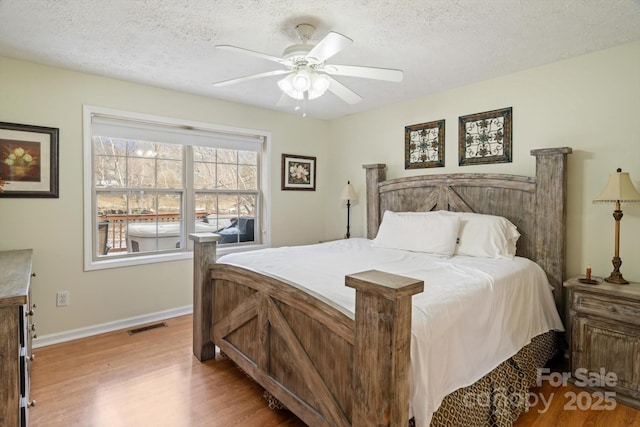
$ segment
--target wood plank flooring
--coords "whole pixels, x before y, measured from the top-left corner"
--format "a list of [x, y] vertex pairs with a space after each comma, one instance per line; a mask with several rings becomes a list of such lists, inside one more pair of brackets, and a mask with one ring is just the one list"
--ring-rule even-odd
[[[262, 396], [262, 389], [250, 380], [228, 360], [220, 358], [204, 363], [197, 361], [191, 351], [192, 316], [183, 316], [165, 321], [169, 325], [130, 336], [125, 330], [37, 349], [36, 358], [32, 366], [31, 395], [38, 403], [29, 410], [30, 426], [35, 427], [183, 427], [201, 426], [216, 427], [239, 426], [274, 427], [279, 426], [304, 427], [303, 423], [287, 410], [270, 410]], [[533, 408], [516, 422], [515, 427], [546, 426], [576, 427], [587, 426], [618, 427], [640, 426], [640, 411], [618, 404], [615, 410], [565, 411], [564, 406], [569, 402], [563, 394], [582, 391], [572, 386], [554, 388], [545, 384], [540, 390], [531, 390], [544, 396], [552, 402], [545, 413], [537, 413], [542, 406]]]

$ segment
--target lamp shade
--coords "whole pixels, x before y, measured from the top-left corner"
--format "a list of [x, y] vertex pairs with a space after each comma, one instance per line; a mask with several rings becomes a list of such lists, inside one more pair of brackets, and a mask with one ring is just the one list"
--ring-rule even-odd
[[323, 95], [329, 87], [330, 83], [327, 76], [316, 73], [311, 73], [311, 85], [308, 92], [309, 99], [314, 99], [319, 97]]
[[597, 198], [592, 201], [595, 203], [636, 202], [640, 202], [640, 195], [634, 186], [631, 180], [628, 172], [622, 172], [621, 169], [617, 169], [617, 172], [611, 174], [608, 182], [604, 190]]
[[310, 88], [311, 84], [311, 75], [306, 69], [302, 69], [293, 74], [292, 85], [294, 89], [301, 92], [305, 92]]
[[293, 73], [277, 82], [278, 85], [283, 92], [292, 98], [299, 100], [302, 100], [304, 97], [304, 92], [295, 89], [293, 85], [294, 74]]
[[345, 200], [356, 201], [357, 199], [357, 195], [352, 185], [351, 185], [349, 181], [345, 186], [342, 191], [341, 198], [341, 200]]
[[326, 92], [330, 85], [330, 81], [326, 75], [319, 74], [312, 70], [304, 68], [290, 74], [277, 82], [278, 86], [285, 94], [294, 99], [302, 101], [305, 97], [305, 93], [310, 100], [320, 97]]

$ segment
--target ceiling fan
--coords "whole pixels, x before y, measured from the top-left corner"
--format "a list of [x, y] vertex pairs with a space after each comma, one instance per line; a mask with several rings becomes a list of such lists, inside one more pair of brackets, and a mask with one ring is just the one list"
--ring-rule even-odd
[[256, 79], [286, 74], [287, 76], [278, 81], [278, 85], [285, 95], [298, 100], [314, 99], [322, 95], [328, 90], [349, 104], [354, 104], [363, 100], [359, 95], [330, 76], [346, 76], [381, 80], [395, 82], [400, 82], [403, 78], [403, 71], [395, 69], [329, 64], [324, 62], [348, 46], [353, 40], [336, 32], [330, 32], [315, 45], [307, 44], [316, 29], [312, 24], [299, 24], [295, 28], [302, 43], [293, 45], [286, 48], [282, 57], [278, 57], [230, 45], [215, 45], [216, 48], [249, 55], [278, 63], [286, 68], [218, 82], [213, 86], [220, 87]]

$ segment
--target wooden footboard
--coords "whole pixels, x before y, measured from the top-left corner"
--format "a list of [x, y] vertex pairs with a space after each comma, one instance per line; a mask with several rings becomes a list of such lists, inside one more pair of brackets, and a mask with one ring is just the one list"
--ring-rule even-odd
[[189, 236], [195, 242], [194, 261], [194, 353], [200, 361], [215, 358], [215, 345], [257, 382], [285, 405], [309, 426], [407, 426], [409, 410], [409, 372], [411, 325], [411, 296], [424, 290], [422, 281], [376, 271], [368, 271], [347, 276], [344, 284], [356, 290], [356, 312], [353, 316], [319, 296], [314, 296], [290, 284], [239, 267], [214, 263], [218, 236], [207, 233], [197, 233]]

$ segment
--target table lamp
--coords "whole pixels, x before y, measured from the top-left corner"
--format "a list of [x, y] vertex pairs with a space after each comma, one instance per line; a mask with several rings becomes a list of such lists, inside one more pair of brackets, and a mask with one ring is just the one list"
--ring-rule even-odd
[[347, 202], [347, 226], [346, 239], [350, 238], [350, 212], [351, 200], [357, 201], [357, 196], [353, 187], [349, 180], [343, 189], [341, 199], [342, 200]]
[[615, 254], [612, 260], [614, 269], [608, 278], [603, 279], [611, 283], [623, 285], [630, 283], [623, 278], [620, 268], [622, 262], [619, 255], [620, 221], [623, 216], [621, 208], [621, 203], [640, 202], [640, 195], [634, 186], [631, 180], [628, 172], [623, 172], [619, 167], [616, 173], [612, 173], [604, 190], [597, 198], [592, 201], [595, 203], [615, 203], [615, 208], [613, 215], [615, 222]]

